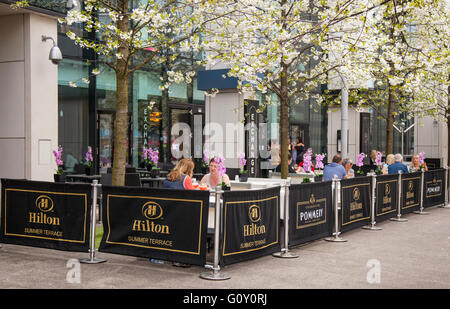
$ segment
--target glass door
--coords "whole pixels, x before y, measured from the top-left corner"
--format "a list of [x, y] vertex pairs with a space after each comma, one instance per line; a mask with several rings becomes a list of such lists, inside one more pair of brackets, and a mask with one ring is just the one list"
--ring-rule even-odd
[[98, 129], [99, 139], [99, 152], [98, 150], [99, 158], [99, 168], [107, 168], [112, 167], [113, 142], [114, 122], [114, 112], [98, 112], [98, 125], [99, 131]]
[[[172, 108], [170, 110], [170, 125], [171, 129], [178, 124], [185, 124], [190, 127], [191, 127], [191, 117], [192, 115], [190, 109]], [[178, 160], [172, 154], [178, 152], [183, 152], [185, 145], [181, 143], [176, 142], [177, 138], [186, 133], [186, 132], [174, 130], [178, 132], [171, 134], [171, 160], [173, 162]], [[178, 127], [183, 129], [186, 125], [182, 125]], [[192, 148], [191, 146], [190, 152], [192, 152]], [[189, 154], [192, 156], [192, 153]]]

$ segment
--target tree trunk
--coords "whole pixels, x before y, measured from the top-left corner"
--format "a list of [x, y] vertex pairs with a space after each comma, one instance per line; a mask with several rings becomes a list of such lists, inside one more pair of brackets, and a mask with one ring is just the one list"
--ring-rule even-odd
[[[118, 52], [123, 56], [122, 59], [117, 59], [116, 68], [116, 111], [114, 127], [114, 149], [112, 175], [112, 185], [121, 186], [125, 185], [125, 170], [127, 150], [128, 118], [128, 79], [129, 75], [128, 68], [128, 64], [125, 59], [127, 59], [129, 54], [129, 47], [126, 41], [120, 41]], [[128, 18], [126, 15], [117, 21], [117, 26], [120, 31], [124, 32], [128, 32]], [[121, 12], [128, 12], [128, 0], [119, 0], [117, 5]]]
[[116, 74], [116, 111], [114, 127], [114, 154], [112, 174], [112, 185], [123, 186], [125, 181], [125, 171], [127, 148], [128, 114], [128, 74]]
[[289, 104], [287, 78], [287, 66], [282, 62], [282, 68], [283, 68], [280, 79], [281, 87], [280, 110], [280, 130], [281, 160], [281, 178], [286, 179], [288, 175], [288, 151], [289, 153], [288, 144], [289, 118]]
[[[166, 163], [171, 161], [171, 140], [170, 135], [171, 137], [170, 126], [170, 116], [171, 118], [169, 107], [169, 94], [167, 89], [163, 89], [161, 96], [161, 101], [162, 123], [162, 131], [163, 137], [162, 154], [163, 162]], [[163, 65], [162, 72], [162, 82], [163, 86], [168, 80], [168, 77], [167, 73], [168, 67], [167, 65]]]
[[[288, 65], [284, 63], [283, 57], [281, 57], [281, 66], [282, 70], [280, 74], [280, 88], [281, 92], [280, 103], [280, 135], [281, 157], [281, 178], [286, 179], [288, 175], [288, 156], [289, 148], [288, 142], [289, 120], [289, 105], [290, 101], [288, 95]], [[281, 11], [281, 18], [282, 28], [286, 30], [286, 13], [284, 7]], [[286, 4], [285, 0], [280, 3], [282, 8]]]
[[388, 82], [388, 108], [386, 122], [386, 155], [391, 154], [393, 154], [393, 144], [394, 126], [393, 128], [394, 123], [394, 119], [395, 103], [394, 98], [393, 91], [392, 87], [391, 87]]

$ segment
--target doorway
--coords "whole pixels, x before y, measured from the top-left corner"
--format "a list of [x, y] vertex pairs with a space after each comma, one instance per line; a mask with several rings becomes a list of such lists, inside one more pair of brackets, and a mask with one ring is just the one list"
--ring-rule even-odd
[[99, 148], [98, 148], [99, 168], [107, 168], [112, 167], [112, 163], [113, 157], [112, 158], [113, 150], [113, 145], [114, 139], [113, 135], [114, 131], [114, 112], [99, 111], [97, 120], [98, 122], [98, 142]]

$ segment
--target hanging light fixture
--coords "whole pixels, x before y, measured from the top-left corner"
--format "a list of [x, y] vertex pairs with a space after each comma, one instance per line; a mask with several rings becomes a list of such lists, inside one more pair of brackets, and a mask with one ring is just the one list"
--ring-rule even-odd
[[59, 64], [59, 62], [63, 59], [61, 51], [58, 46], [57, 47], [55, 40], [51, 37], [47, 37], [49, 36], [42, 35], [42, 41], [44, 42], [48, 39], [52, 40], [53, 42], [53, 46], [50, 51], [49, 56], [49, 60], [51, 60], [53, 64]]

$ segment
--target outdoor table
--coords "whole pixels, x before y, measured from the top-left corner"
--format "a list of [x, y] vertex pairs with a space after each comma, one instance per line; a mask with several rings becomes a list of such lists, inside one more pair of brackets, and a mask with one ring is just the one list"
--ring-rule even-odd
[[167, 178], [163, 177], [152, 178], [150, 177], [144, 177], [140, 179], [143, 186], [145, 185], [143, 184], [149, 184], [146, 186], [153, 188], [158, 188], [162, 187], [162, 182]]
[[94, 180], [99, 180], [101, 179], [101, 175], [95, 175], [77, 174], [69, 174], [71, 175], [66, 175], [66, 178], [67, 180], [72, 179], [68, 182], [78, 181], [76, 180], [86, 183], [90, 183]]

